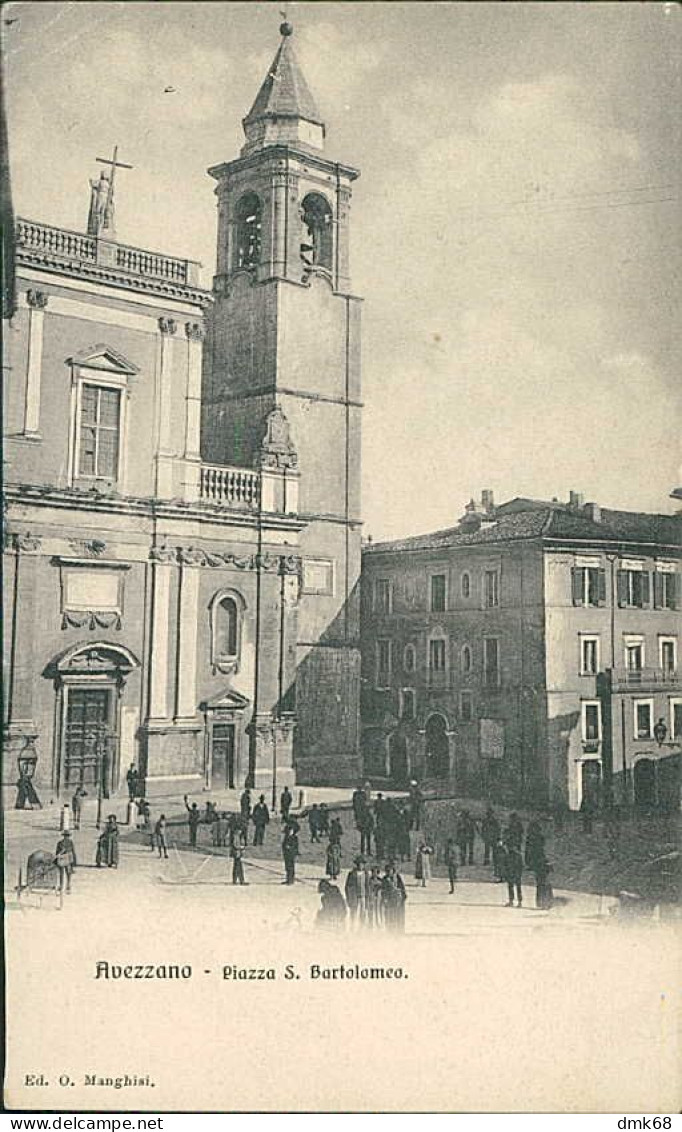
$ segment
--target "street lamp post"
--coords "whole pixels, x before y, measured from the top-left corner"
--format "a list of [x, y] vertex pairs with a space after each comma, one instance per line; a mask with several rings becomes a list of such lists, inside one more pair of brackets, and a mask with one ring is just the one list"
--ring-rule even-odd
[[105, 752], [106, 738], [102, 736], [98, 736], [96, 743], [96, 764], [97, 786], [97, 802], [96, 827], [99, 831], [101, 827], [102, 810], [103, 788], [103, 780], [105, 761]]

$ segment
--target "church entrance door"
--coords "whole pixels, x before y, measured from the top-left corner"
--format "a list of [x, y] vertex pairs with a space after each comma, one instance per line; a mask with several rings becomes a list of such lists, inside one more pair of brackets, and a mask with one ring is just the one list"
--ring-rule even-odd
[[105, 688], [71, 687], [68, 692], [65, 729], [64, 760], [64, 786], [70, 789], [77, 786], [96, 787], [99, 772], [106, 797], [111, 777], [110, 755], [113, 737], [111, 729], [111, 689]]
[[235, 724], [214, 723], [212, 730], [212, 786], [218, 789], [234, 789], [235, 785]]

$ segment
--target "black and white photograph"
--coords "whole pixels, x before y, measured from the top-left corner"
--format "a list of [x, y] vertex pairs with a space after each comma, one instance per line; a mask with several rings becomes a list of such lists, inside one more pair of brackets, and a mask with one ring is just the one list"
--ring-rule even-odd
[[676, 3], [466, 2], [8, 0], [2, 7], [3, 723], [5, 1110], [34, 1113], [679, 1113], [682, 690], [682, 115], [682, 6]]

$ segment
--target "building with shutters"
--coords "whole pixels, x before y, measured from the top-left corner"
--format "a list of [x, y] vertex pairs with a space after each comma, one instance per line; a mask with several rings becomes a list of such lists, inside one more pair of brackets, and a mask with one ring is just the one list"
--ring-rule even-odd
[[351, 186], [359, 173], [325, 153], [325, 127], [294, 55], [291, 25], [284, 23], [277, 53], [244, 124], [245, 143], [239, 156], [211, 169], [218, 199], [217, 271], [210, 291], [199, 286], [198, 263], [121, 243], [116, 232], [114, 178], [126, 165], [115, 154], [91, 189], [87, 227], [79, 232], [18, 218], [13, 245], [17, 276], [8, 281], [11, 300], [4, 304], [5, 604], [5, 785], [14, 784], [21, 753], [37, 754], [35, 781], [42, 798], [68, 795], [77, 784], [117, 791], [131, 762], [138, 766], [150, 795], [253, 786], [277, 792], [295, 781], [349, 782], [359, 773], [359, 702], [360, 442], [359, 301], [350, 291], [348, 252]]
[[465, 795], [520, 802], [564, 803], [577, 810], [585, 799], [601, 802], [607, 798], [644, 807], [678, 807], [682, 734], [682, 684], [679, 655], [682, 517], [602, 509], [572, 492], [568, 504], [517, 498], [495, 507], [491, 492], [484, 492], [479, 505], [471, 501], [457, 526], [426, 535], [364, 546], [362, 579], [363, 749], [366, 772], [397, 784], [414, 775]]

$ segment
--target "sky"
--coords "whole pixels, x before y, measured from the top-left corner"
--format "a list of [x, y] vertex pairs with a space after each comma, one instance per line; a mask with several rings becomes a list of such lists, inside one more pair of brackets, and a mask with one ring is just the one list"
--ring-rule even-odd
[[[353, 293], [363, 296], [363, 508], [366, 533], [379, 540], [455, 524], [469, 498], [493, 488], [496, 502], [519, 495], [566, 499], [571, 489], [605, 506], [671, 512], [670, 491], [682, 481], [682, 320], [678, 314], [682, 271], [682, 7], [672, 3], [352, 3], [289, 3], [298, 58], [327, 124], [326, 154], [362, 169], [351, 204]], [[209, 166], [236, 157], [244, 140], [241, 125], [279, 44], [282, 2], [5, 3], [3, 36], [14, 204], [18, 215], [82, 231], [87, 221], [90, 179], [116, 143], [134, 170], [117, 173], [116, 229], [120, 241], [202, 261], [204, 286], [210, 287], [215, 260], [216, 212]]]

